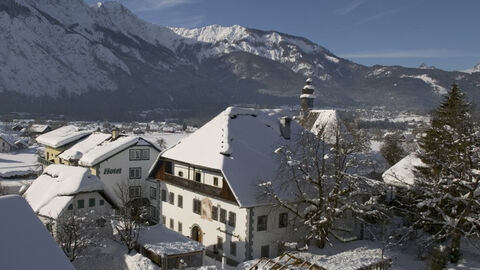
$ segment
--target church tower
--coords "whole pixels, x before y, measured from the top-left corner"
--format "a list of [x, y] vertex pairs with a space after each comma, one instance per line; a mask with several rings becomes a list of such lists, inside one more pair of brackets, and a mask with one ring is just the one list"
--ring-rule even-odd
[[311, 78], [307, 78], [306, 83], [302, 90], [302, 94], [300, 95], [301, 105], [300, 115], [300, 119], [305, 119], [313, 107], [313, 104], [315, 97], [313, 94], [315, 89], [313, 85], [312, 84], [312, 80]]

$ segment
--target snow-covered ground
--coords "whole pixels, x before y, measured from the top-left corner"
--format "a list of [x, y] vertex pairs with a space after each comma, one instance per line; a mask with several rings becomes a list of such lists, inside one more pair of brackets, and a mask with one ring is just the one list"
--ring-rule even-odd
[[[382, 243], [378, 241], [361, 240], [348, 243], [336, 243], [332, 246], [321, 249], [314, 247], [310, 247], [308, 252], [300, 252], [295, 254], [296, 257], [305, 259], [329, 270], [352, 270], [382, 260]], [[415, 248], [411, 245], [406, 248], [394, 247], [385, 249], [383, 258], [389, 258], [393, 260], [392, 270], [402, 270], [427, 269], [429, 261], [417, 259]], [[465, 269], [476, 270], [480, 269], [480, 249], [474, 246], [468, 241], [464, 239], [462, 250], [463, 256], [457, 265], [449, 264], [446, 269]], [[255, 264], [258, 260], [252, 260], [239, 265], [236, 269], [248, 269]]]
[[9, 153], [0, 153], [0, 185], [6, 188], [8, 193], [15, 193], [24, 185], [30, 185], [33, 181], [36, 174], [40, 173], [42, 169], [41, 165], [37, 161], [37, 153], [36, 155], [37, 148], [33, 147]]
[[76, 259], [73, 263], [77, 270], [109, 270], [113, 269], [120, 270], [160, 270], [161, 268], [157, 266], [149, 259], [140, 254], [133, 252], [131, 254], [127, 254], [127, 250], [125, 246], [118, 242], [108, 238], [106, 238], [95, 247], [91, 247], [82, 255]]

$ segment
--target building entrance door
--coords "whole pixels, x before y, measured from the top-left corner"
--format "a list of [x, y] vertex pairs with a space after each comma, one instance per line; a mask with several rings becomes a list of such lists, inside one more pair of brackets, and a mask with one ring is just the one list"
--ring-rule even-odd
[[191, 230], [191, 239], [192, 239], [201, 243], [202, 243], [202, 238], [203, 234], [199, 226], [195, 225], [194, 225]]

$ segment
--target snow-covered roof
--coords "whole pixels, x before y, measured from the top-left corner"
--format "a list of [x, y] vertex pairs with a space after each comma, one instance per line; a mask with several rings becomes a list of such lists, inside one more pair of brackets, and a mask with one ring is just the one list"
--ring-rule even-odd
[[113, 141], [105, 141], [99, 145], [89, 151], [83, 155], [81, 159], [79, 160], [79, 164], [83, 166], [93, 166], [133, 145], [148, 145], [156, 148], [153, 144], [140, 137], [136, 136], [122, 136]]
[[41, 166], [37, 160], [38, 156], [36, 153], [36, 149], [32, 147], [33, 148], [23, 149], [14, 153], [0, 153], [0, 178], [6, 178], [22, 176], [27, 176], [41, 171]]
[[88, 168], [60, 165], [55, 164], [49, 166], [44, 170], [43, 174], [36, 179], [24, 194], [25, 197], [35, 212], [41, 215], [50, 217], [55, 219], [73, 198], [73, 196], [79, 193], [86, 192], [103, 191], [104, 187], [102, 182], [95, 176], [91, 174]]
[[37, 142], [55, 148], [57, 148], [80, 139], [92, 133], [92, 131], [82, 130], [75, 126], [71, 125], [67, 125], [44, 134], [36, 138]]
[[415, 153], [412, 153], [402, 159], [383, 173], [382, 177], [384, 181], [387, 185], [402, 187], [408, 187], [414, 184], [415, 180], [414, 169], [419, 166], [424, 166], [424, 163], [419, 159]]
[[195, 252], [199, 252], [204, 250], [204, 246], [198, 242], [188, 238], [181, 234], [164, 227], [161, 223], [156, 225], [144, 228], [140, 233], [138, 242], [141, 244], [147, 249], [161, 256], [178, 255]]
[[233, 107], [229, 107], [188, 137], [182, 140], [177, 144], [163, 153], [161, 157], [222, 171], [240, 206], [246, 207], [261, 204], [258, 197], [258, 183], [268, 180], [274, 180], [278, 169], [278, 163], [274, 152], [280, 145], [290, 143], [295, 135], [300, 133], [301, 128], [295, 121], [291, 121], [291, 140], [284, 139], [281, 135], [279, 117], [275, 111], [249, 109]]
[[49, 125], [33, 124], [29, 129], [29, 131], [36, 133], [43, 133], [47, 131], [50, 127]]
[[59, 155], [60, 158], [71, 161], [75, 160], [79, 160], [87, 153], [108, 139], [111, 138], [111, 134], [96, 132], [94, 132], [87, 137], [78, 142], [69, 148]]
[[11, 269], [28, 270], [39, 269], [62, 270], [75, 269], [45, 227], [34, 213], [28, 204], [22, 197], [15, 195], [7, 195], [5, 196], [0, 196], [0, 213], [2, 213], [2, 220], [0, 223], [0, 230], [2, 233], [0, 244], [0, 268], [5, 269]]
[[340, 132], [345, 132], [346, 129], [338, 114], [337, 110], [311, 110], [304, 121], [303, 126], [304, 124], [305, 129], [309, 130], [316, 135], [318, 135], [323, 131], [323, 139], [328, 143], [334, 143], [335, 141], [337, 128], [340, 128]]
[[17, 138], [13, 135], [12, 134], [0, 133], [0, 138], [2, 139], [11, 146], [15, 146], [15, 142], [19, 139]]

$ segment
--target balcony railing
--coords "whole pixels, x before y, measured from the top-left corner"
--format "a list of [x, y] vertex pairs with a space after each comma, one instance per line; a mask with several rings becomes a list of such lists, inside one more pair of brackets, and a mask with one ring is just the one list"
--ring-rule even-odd
[[48, 165], [54, 164], [54, 162], [47, 160], [42, 157], [39, 156], [37, 159], [37, 161], [41, 164], [45, 166], [50, 166]]
[[236, 202], [236, 201], [233, 195], [229, 190], [227, 185], [224, 183], [223, 188], [214, 187], [209, 185], [194, 181], [195, 180], [190, 180], [179, 177], [166, 173], [164, 173], [161, 180], [172, 184], [178, 186], [200, 193], [211, 196], [227, 200]]

